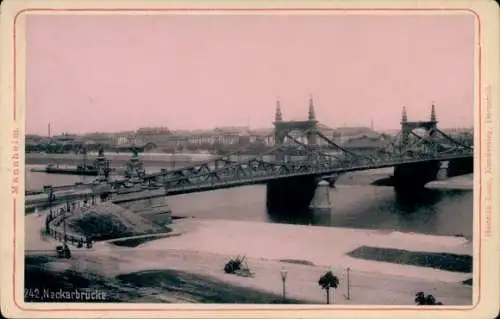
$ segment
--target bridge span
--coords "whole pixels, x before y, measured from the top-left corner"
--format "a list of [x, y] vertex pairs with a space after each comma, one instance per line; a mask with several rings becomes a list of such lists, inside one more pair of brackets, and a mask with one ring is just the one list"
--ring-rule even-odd
[[[383, 147], [367, 153], [355, 153], [345, 149], [320, 132], [315, 117], [312, 97], [309, 102], [309, 116], [307, 121], [284, 121], [279, 100], [276, 107], [274, 139], [275, 147], [265, 153], [243, 161], [232, 159], [238, 152], [172, 170], [162, 169], [160, 173], [147, 174], [139, 162], [137, 151], [134, 155], [126, 178], [107, 180], [99, 185], [82, 185], [78, 187], [91, 187], [94, 193], [103, 193], [112, 194], [133, 184], [139, 185], [149, 192], [141, 192], [141, 198], [165, 196], [205, 191], [256, 184], [267, 184], [267, 206], [274, 209], [308, 206], [313, 197], [318, 181], [325, 176], [341, 174], [347, 172], [366, 170], [388, 167], [394, 167], [394, 173], [391, 179], [393, 186], [401, 191], [410, 191], [423, 187], [429, 182], [437, 179], [438, 173], [442, 168], [441, 162], [448, 162], [446, 176], [454, 176], [472, 173], [474, 164], [474, 147], [455, 140], [437, 128], [436, 109], [432, 104], [430, 119], [426, 121], [409, 122], [404, 107], [401, 123], [401, 132]], [[417, 129], [424, 130], [425, 134], [416, 134]], [[317, 142], [322, 140], [322, 148]], [[136, 200], [134, 196], [130, 196], [130, 200]]]

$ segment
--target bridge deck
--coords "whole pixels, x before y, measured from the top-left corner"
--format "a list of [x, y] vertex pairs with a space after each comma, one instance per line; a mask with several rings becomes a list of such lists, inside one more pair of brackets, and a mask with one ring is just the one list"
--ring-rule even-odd
[[[363, 163], [352, 163], [349, 165], [339, 162], [328, 164], [322, 163], [314, 165], [303, 166], [299, 170], [289, 171], [282, 169], [284, 164], [279, 165], [273, 164], [271, 168], [266, 170], [254, 170], [242, 163], [236, 164], [243, 167], [244, 171], [239, 174], [235, 173], [235, 166], [219, 170], [204, 172], [183, 177], [163, 180], [160, 182], [165, 184], [165, 188], [160, 187], [146, 191], [142, 191], [133, 196], [127, 196], [128, 199], [118, 199], [122, 201], [135, 200], [205, 191], [249, 185], [258, 184], [262, 184], [272, 180], [282, 179], [301, 176], [322, 176], [354, 171], [358, 171], [390, 167], [400, 165], [426, 162], [433, 161], [444, 161], [462, 158], [472, 158], [472, 153], [465, 153], [463, 154], [453, 154], [436, 156], [432, 158], [413, 158], [409, 157], [383, 161], [370, 162], [368, 159]], [[89, 196], [89, 192], [83, 192], [80, 194], [73, 194], [72, 199]], [[47, 202], [48, 198], [41, 196], [36, 197], [42, 202]], [[95, 195], [99, 194], [99, 191], [95, 191]], [[60, 189], [67, 189], [65, 186]], [[157, 175], [153, 176], [157, 179]]]

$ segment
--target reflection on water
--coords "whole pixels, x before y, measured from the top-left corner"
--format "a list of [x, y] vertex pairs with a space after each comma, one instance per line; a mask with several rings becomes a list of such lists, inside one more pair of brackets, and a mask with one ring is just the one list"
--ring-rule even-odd
[[442, 191], [434, 189], [430, 189], [424, 188], [424, 189], [408, 191], [404, 191], [393, 189], [395, 196], [395, 208], [403, 213], [409, 214], [417, 212], [425, 208], [428, 210], [432, 210], [436, 204], [442, 199]]
[[441, 235], [462, 235], [468, 238], [472, 238], [473, 209], [473, 200], [472, 191], [464, 190], [425, 189], [410, 194], [398, 193], [388, 187], [362, 186], [341, 186], [331, 192], [330, 196], [333, 207], [329, 210], [310, 209], [301, 211], [273, 212], [267, 211], [268, 220], [272, 222], [356, 228], [378, 229]]
[[[427, 189], [411, 193], [399, 193], [390, 187], [371, 186], [363, 180], [362, 185], [352, 184], [344, 184], [330, 190], [330, 199], [332, 206], [331, 210], [266, 211], [266, 185], [257, 185], [190, 194], [172, 196], [167, 199], [175, 216], [190, 216], [200, 218], [209, 218], [298, 224], [388, 230], [440, 235], [463, 235], [468, 238], [472, 238], [473, 212], [473, 192], [469, 190]], [[67, 184], [93, 177], [71, 176], [29, 172], [27, 168], [26, 176], [28, 188], [41, 188], [43, 184]]]

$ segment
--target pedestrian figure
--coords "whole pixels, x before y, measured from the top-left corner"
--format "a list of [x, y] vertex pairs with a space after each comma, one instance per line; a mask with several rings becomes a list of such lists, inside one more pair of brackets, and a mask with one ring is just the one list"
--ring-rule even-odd
[[87, 247], [88, 249], [92, 248], [92, 242], [91, 237], [87, 237], [86, 241], [87, 243]]
[[51, 219], [50, 221], [50, 216], [47, 216], [46, 219], [45, 224], [45, 228], [46, 234], [49, 234], [50, 232], [50, 224], [49, 226]]

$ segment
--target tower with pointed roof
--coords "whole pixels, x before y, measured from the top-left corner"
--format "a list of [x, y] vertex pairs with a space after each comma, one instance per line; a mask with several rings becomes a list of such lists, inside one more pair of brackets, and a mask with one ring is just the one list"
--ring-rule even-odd
[[309, 100], [309, 107], [308, 120], [315, 120], [315, 115], [313, 99], [312, 95], [310, 95]]
[[431, 108], [431, 112], [430, 121], [436, 123], [437, 123], [437, 119], [436, 115], [435, 106], [433, 102]]
[[309, 98], [309, 102], [308, 121], [314, 122], [313, 128], [310, 129], [307, 135], [308, 146], [312, 146], [317, 145], [317, 138], [316, 131], [317, 131], [315, 114], [314, 105], [312, 94], [311, 94]]
[[407, 127], [408, 120], [406, 107], [404, 106], [403, 106], [401, 123], [402, 139], [402, 146], [408, 145], [409, 139], [410, 130], [408, 130], [408, 125]]
[[275, 133], [275, 145], [281, 145], [285, 143], [286, 137], [289, 133], [298, 131], [302, 133], [307, 136], [307, 144], [312, 145], [317, 145], [318, 122], [316, 119], [313, 100], [312, 96], [310, 96], [309, 101], [309, 112], [307, 120], [302, 120], [284, 121], [283, 118], [279, 99], [277, 100], [276, 105], [275, 119], [274, 123]]
[[424, 129], [429, 137], [433, 137], [436, 134], [437, 124], [438, 123], [436, 115], [435, 106], [433, 102], [432, 104], [431, 111], [430, 120], [424, 121], [409, 121], [407, 116], [406, 107], [403, 107], [403, 110], [401, 123], [402, 143], [401, 145], [402, 149], [409, 145], [409, 139], [411, 133], [412, 135], [413, 130], [418, 129]]
[[278, 97], [276, 101], [276, 106], [275, 121], [277, 122], [282, 121], [282, 112], [281, 110], [280, 101]]
[[405, 106], [403, 106], [402, 115], [402, 119], [401, 124], [406, 123], [408, 120], [407, 115], [407, 111]]
[[430, 123], [429, 121], [430, 127], [428, 133], [429, 137], [434, 137], [436, 133], [435, 130], [436, 126], [437, 128], [437, 123], [438, 123], [436, 114], [435, 105], [433, 101], [431, 107]]

